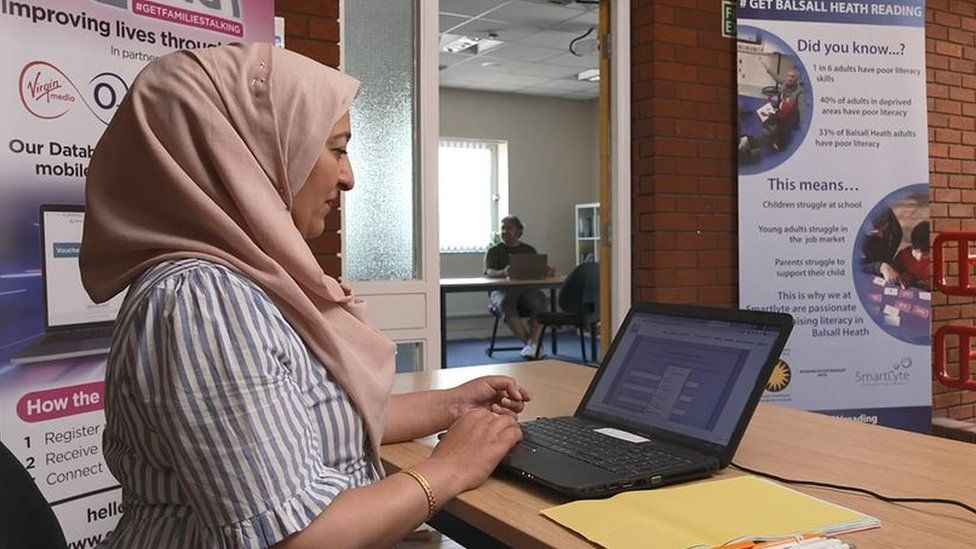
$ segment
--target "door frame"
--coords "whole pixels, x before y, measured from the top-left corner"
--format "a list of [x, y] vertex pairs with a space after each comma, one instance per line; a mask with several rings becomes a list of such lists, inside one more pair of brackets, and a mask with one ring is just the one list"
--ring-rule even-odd
[[[414, 10], [416, 71], [415, 158], [415, 177], [420, 178], [416, 190], [420, 200], [415, 202], [415, 219], [420, 225], [417, 254], [417, 278], [403, 281], [351, 282], [355, 294], [386, 315], [395, 315], [404, 318], [394, 318], [371, 315], [371, 319], [378, 328], [397, 343], [420, 343], [422, 351], [421, 362], [424, 371], [439, 369], [441, 353], [439, 302], [440, 266], [437, 203], [437, 160], [439, 133], [438, 42], [438, 1], [413, 0]], [[345, 41], [345, 0], [340, 0], [340, 68], [345, 67], [345, 50], [341, 46]], [[340, 230], [342, 272], [347, 272], [345, 231]], [[422, 318], [416, 318], [414, 307], [423, 307]], [[342, 227], [345, 227], [345, 208], [342, 208]], [[397, 307], [403, 303], [410, 303], [408, 310]]]
[[[375, 297], [392, 293], [421, 294], [425, 297], [425, 327], [421, 330], [395, 330], [386, 332], [398, 342], [421, 342], [424, 350], [422, 360], [425, 371], [439, 368], [441, 351], [439, 282], [440, 272], [437, 197], [437, 157], [439, 136], [438, 41], [438, 0], [415, 0], [418, 36], [416, 43], [418, 62], [417, 76], [418, 96], [418, 172], [421, 201], [417, 215], [421, 223], [419, 279], [402, 282], [362, 282], [354, 284], [358, 295]], [[617, 332], [632, 304], [631, 149], [630, 0], [609, 0], [611, 4], [610, 59], [610, 204], [611, 218], [606, 223], [611, 244], [610, 338]], [[340, 0], [340, 44], [344, 43], [344, 24], [345, 0]], [[345, 273], [345, 234], [341, 233], [342, 266]], [[345, 50], [340, 47], [340, 67], [344, 66]], [[610, 346], [608, 338], [603, 345], [604, 350]]]
[[[611, 23], [610, 41], [611, 47], [611, 117], [610, 121], [611, 195], [611, 264], [611, 337], [617, 332], [632, 304], [632, 236], [631, 213], [633, 204], [631, 178], [631, 75], [630, 0], [612, 0], [610, 17]], [[603, 342], [603, 350], [609, 348], [609, 339]]]

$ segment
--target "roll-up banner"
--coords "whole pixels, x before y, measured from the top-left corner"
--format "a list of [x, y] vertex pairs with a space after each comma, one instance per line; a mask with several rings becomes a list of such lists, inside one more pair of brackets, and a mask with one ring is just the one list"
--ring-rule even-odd
[[743, 308], [788, 312], [796, 318], [796, 327], [768, 386], [763, 401], [865, 422], [928, 433], [931, 422], [931, 364], [930, 351], [931, 281], [924, 11], [923, 0], [738, 0], [737, 37], [740, 304]]
[[102, 458], [105, 356], [102, 340], [89, 331], [110, 328], [122, 297], [100, 306], [92, 303], [82, 289], [78, 267], [84, 183], [89, 158], [98, 139], [140, 69], [156, 57], [172, 51], [242, 41], [271, 41], [273, 37], [273, 2], [262, 0], [0, 0], [0, 106], [3, 122], [0, 126], [0, 277], [0, 440], [19, 458], [54, 509], [71, 547], [92, 547], [113, 528], [121, 511], [121, 491]]

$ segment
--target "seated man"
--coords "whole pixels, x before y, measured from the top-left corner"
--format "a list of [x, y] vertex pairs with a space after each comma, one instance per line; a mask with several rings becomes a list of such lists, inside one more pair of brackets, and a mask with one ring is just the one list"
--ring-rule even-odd
[[[548, 309], [548, 301], [543, 293], [536, 289], [512, 289], [492, 291], [489, 297], [489, 308], [493, 314], [500, 316], [509, 328], [525, 345], [521, 351], [521, 355], [526, 358], [535, 358], [537, 347], [540, 343], [542, 326], [533, 316]], [[536, 250], [531, 246], [520, 241], [525, 227], [517, 216], [509, 216], [502, 219], [501, 226], [501, 242], [491, 247], [487, 252], [485, 260], [485, 275], [489, 277], [507, 277], [510, 258], [512, 254], [537, 254]], [[528, 329], [521, 319], [530, 317]], [[540, 358], [547, 354], [544, 346], [539, 353]]]

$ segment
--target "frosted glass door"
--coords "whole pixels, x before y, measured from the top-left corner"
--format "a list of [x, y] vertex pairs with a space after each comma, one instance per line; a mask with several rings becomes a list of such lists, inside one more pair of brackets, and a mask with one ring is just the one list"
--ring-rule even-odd
[[417, 255], [418, 224], [415, 219], [417, 189], [416, 150], [416, 84], [414, 0], [352, 0], [345, 3], [344, 55], [346, 72], [361, 81], [361, 88], [351, 111], [352, 132], [349, 153], [356, 175], [356, 188], [345, 197], [346, 280], [354, 281], [411, 280], [418, 276]]
[[439, 364], [440, 346], [439, 301], [439, 265], [437, 234], [437, 48], [437, 1], [424, 0], [349, 0], [343, 3], [343, 70], [362, 81], [360, 91], [351, 111], [352, 135], [349, 151], [356, 177], [356, 188], [344, 196], [343, 243], [344, 278], [367, 303], [370, 320], [399, 344], [398, 368], [433, 368]]

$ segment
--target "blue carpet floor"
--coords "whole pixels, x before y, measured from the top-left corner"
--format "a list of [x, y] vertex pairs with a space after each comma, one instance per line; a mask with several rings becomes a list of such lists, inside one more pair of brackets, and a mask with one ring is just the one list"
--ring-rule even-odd
[[[447, 341], [447, 367], [456, 367], [495, 363], [503, 363], [520, 362], [524, 360], [519, 354], [519, 350], [505, 351], [495, 351], [491, 358], [485, 352], [489, 345], [490, 339], [467, 339]], [[558, 333], [558, 354], [552, 354], [550, 335], [545, 336], [546, 348], [549, 354], [548, 358], [558, 359], [570, 362], [583, 363], [582, 359], [578, 332], [572, 331], [563, 331]], [[499, 337], [496, 343], [496, 347], [514, 347], [521, 344], [513, 337]], [[591, 356], [589, 336], [586, 337], [586, 346], [587, 364], [593, 366], [597, 365]], [[600, 352], [599, 340], [596, 351]]]

